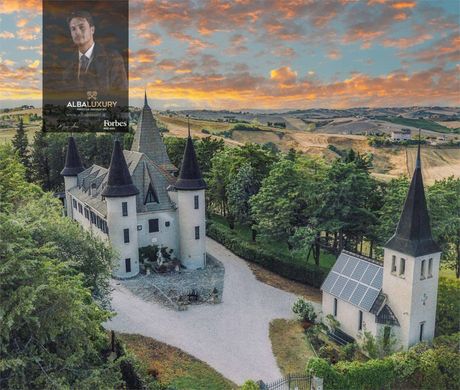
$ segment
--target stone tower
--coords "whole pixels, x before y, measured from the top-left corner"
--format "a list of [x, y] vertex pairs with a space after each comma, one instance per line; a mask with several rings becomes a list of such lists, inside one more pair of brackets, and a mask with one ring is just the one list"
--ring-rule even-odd
[[205, 224], [205, 191], [206, 185], [202, 177], [198, 163], [192, 139], [190, 133], [190, 126], [179, 175], [175, 185], [177, 193], [178, 217], [180, 237], [180, 256], [182, 264], [190, 269], [204, 268], [206, 264], [206, 245], [205, 241], [206, 237]]
[[69, 190], [77, 186], [77, 178], [78, 174], [84, 170], [78, 151], [74, 138], [71, 135], [68, 139], [68, 148], [67, 146], [65, 165], [63, 169], [60, 174], [64, 176], [65, 192], [65, 207], [66, 213], [69, 217], [73, 218], [73, 209], [71, 203], [71, 199], [70, 195]]
[[418, 147], [415, 169], [396, 232], [384, 246], [384, 264], [383, 291], [387, 294], [389, 303], [400, 323], [400, 343], [405, 349], [421, 341], [428, 341], [434, 338], [437, 299], [438, 279], [441, 250], [432, 237], [429, 218], [424, 190], [421, 170], [420, 145]]
[[107, 222], [109, 233], [109, 237], [113, 248], [117, 253], [118, 264], [114, 267], [113, 276], [120, 278], [127, 278], [136, 276], [139, 272], [138, 244], [137, 221], [136, 195], [140, 192], [133, 183], [120, 143], [117, 139], [114, 144], [108, 175], [107, 184], [101, 195], [106, 199], [107, 213]]

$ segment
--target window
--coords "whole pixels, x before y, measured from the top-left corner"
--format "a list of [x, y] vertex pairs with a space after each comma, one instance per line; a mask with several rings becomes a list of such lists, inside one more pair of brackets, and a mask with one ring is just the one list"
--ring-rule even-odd
[[82, 204], [78, 203], [78, 210], [80, 214], [83, 214], [83, 209]]
[[400, 262], [399, 276], [401, 276], [401, 277], [405, 276], [405, 264], [406, 262], [404, 258], [402, 258], [401, 257]]
[[200, 196], [196, 195], [194, 197], [194, 209], [199, 209], [199, 197]]
[[101, 218], [98, 216], [96, 216], [96, 226], [99, 228], [101, 228]]
[[85, 208], [84, 210], [84, 214], [86, 219], [89, 219], [89, 213], [88, 209]]
[[195, 238], [196, 240], [200, 239], [200, 228], [199, 226], [195, 226]]
[[423, 340], [424, 326], [425, 322], [421, 322], [420, 325], [419, 340], [421, 343]]
[[394, 254], [392, 257], [391, 273], [397, 274], [396, 273], [397, 269], [396, 268], [396, 257]]
[[159, 232], [159, 220], [157, 219], [150, 219], [149, 222], [149, 231], [150, 233], [155, 232]]
[[95, 213], [91, 211], [90, 214], [90, 220], [93, 225], [94, 223], [95, 225], [96, 217]]
[[129, 229], [125, 229], [123, 230], [124, 234], [124, 243], [129, 243]]
[[334, 298], [334, 304], [333, 315], [336, 316], [337, 316], [337, 309], [338, 303], [337, 298]]
[[170, 225], [170, 221], [166, 221], [165, 224], [166, 227], [169, 227]]
[[421, 263], [421, 267], [420, 278], [421, 280], [425, 279], [425, 272], [426, 260], [422, 260]]
[[362, 330], [363, 322], [363, 313], [360, 309], [359, 312], [359, 319], [358, 330]]
[[389, 347], [391, 332], [391, 328], [390, 326], [386, 326], [384, 327], [383, 340], [383, 345], [385, 349], [388, 345]]
[[145, 200], [144, 204], [149, 203], [154, 203], [152, 202], [159, 203], [158, 197], [157, 196], [155, 192], [151, 183], [150, 182], [148, 189]]
[[431, 278], [433, 275], [432, 270], [433, 272], [433, 260], [431, 257], [428, 262], [428, 278]]
[[77, 208], [77, 203], [75, 199], [73, 199], [73, 206], [76, 210]]
[[122, 202], [122, 216], [128, 216], [128, 206], [127, 202]]
[[125, 265], [126, 271], [127, 273], [131, 272], [131, 260], [130, 258], [126, 258], [125, 261]]

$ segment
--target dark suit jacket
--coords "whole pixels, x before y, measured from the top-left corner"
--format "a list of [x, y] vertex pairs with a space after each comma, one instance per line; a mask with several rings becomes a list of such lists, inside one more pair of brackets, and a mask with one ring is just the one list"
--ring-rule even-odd
[[83, 95], [88, 91], [98, 91], [98, 97], [106, 95], [115, 95], [127, 90], [128, 86], [127, 73], [125, 69], [123, 58], [117, 51], [107, 49], [102, 45], [95, 43], [92, 55], [93, 56], [86, 73], [80, 73], [80, 79], [78, 79], [79, 56], [77, 52], [70, 64], [64, 71], [63, 76], [64, 88], [69, 91], [80, 91]]

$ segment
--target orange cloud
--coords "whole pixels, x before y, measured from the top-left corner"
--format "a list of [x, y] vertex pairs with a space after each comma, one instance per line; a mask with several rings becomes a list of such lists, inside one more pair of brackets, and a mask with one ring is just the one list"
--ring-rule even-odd
[[130, 51], [129, 56], [129, 60], [131, 66], [131, 64], [142, 63], [153, 63], [157, 57], [157, 53], [150, 49], [139, 49], [141, 50], [134, 51]]
[[15, 37], [15, 36], [12, 32], [6, 31], [2, 31], [4, 32], [0, 32], [0, 38], [5, 39], [11, 39]]
[[32, 14], [37, 13], [42, 14], [42, 0], [6, 0], [1, 2], [0, 7], [0, 14], [8, 14], [16, 12], [27, 12]]
[[405, 2], [400, 2], [392, 3], [391, 6], [392, 8], [399, 9], [405, 9], [409, 8], [410, 9], [415, 7], [416, 6], [416, 2], [414, 1], [407, 1]]
[[270, 73], [270, 79], [278, 82], [281, 84], [291, 84], [295, 82], [297, 77], [297, 72], [292, 70], [289, 66], [285, 66], [280, 68], [271, 70]]
[[334, 49], [329, 51], [327, 57], [333, 60], [337, 60], [341, 58], [342, 56], [340, 51], [336, 49]]
[[25, 40], [35, 40], [39, 38], [39, 34], [42, 28], [38, 25], [32, 25], [34, 26], [30, 26], [24, 27], [22, 28], [17, 31], [17, 35], [20, 39]]
[[389, 38], [382, 41], [383, 46], [388, 47], [396, 47], [400, 49], [403, 49], [418, 45], [427, 41], [433, 38], [430, 34], [426, 33], [426, 34], [410, 37], [397, 38], [393, 39]]
[[143, 30], [138, 32], [137, 36], [145, 40], [147, 44], [156, 46], [161, 44], [162, 40], [161, 36], [158, 34], [154, 33], [150, 31]]

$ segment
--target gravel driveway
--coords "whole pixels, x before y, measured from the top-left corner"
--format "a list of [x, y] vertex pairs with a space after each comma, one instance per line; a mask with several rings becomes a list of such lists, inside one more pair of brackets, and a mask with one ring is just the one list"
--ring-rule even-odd
[[[222, 304], [192, 306], [186, 311], [179, 312], [167, 309], [157, 304], [144, 301], [134, 295], [130, 291], [113, 281], [112, 305], [117, 314], [112, 320], [106, 323], [106, 327], [120, 332], [135, 333], [151, 337], [179, 348], [207, 363], [228, 378], [238, 384], [242, 384], [247, 379], [262, 380], [269, 382], [282, 377], [272, 352], [269, 337], [269, 322], [275, 318], [293, 318], [291, 307], [297, 296], [258, 282], [244, 261], [213, 240], [207, 238], [207, 251], [225, 265], [225, 274], [223, 300]], [[319, 311], [320, 305], [314, 304]]]

